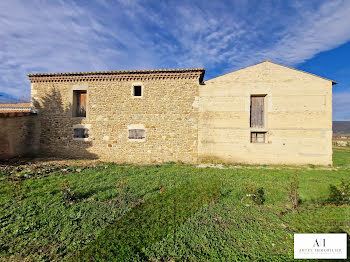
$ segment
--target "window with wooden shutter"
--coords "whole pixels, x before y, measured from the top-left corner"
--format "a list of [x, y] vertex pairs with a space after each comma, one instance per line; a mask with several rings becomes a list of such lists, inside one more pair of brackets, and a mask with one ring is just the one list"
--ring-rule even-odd
[[145, 130], [143, 129], [129, 129], [129, 137], [127, 138], [132, 139], [145, 139]]
[[87, 101], [87, 91], [83, 90], [74, 90], [73, 93], [73, 116], [76, 117], [86, 117]]
[[265, 126], [264, 111], [264, 105], [265, 95], [259, 95], [254, 96], [251, 96], [250, 111], [250, 127], [257, 128], [262, 128]]
[[74, 131], [73, 136], [73, 138], [88, 138], [89, 136], [89, 129], [85, 128], [74, 128], [73, 133]]

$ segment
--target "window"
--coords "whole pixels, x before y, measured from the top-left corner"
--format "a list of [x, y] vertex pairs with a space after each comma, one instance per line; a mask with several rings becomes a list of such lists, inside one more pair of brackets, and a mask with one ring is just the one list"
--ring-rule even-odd
[[74, 90], [73, 93], [73, 101], [72, 116], [75, 117], [86, 117], [87, 96], [87, 91], [85, 90]]
[[136, 86], [133, 86], [133, 94], [134, 96], [138, 96], [141, 97], [142, 95], [142, 86], [138, 85], [134, 85]]
[[266, 132], [251, 132], [251, 143], [265, 143], [265, 140]]
[[250, 127], [257, 128], [262, 128], [265, 126], [264, 111], [264, 104], [265, 96], [267, 95], [253, 95], [251, 96], [250, 111]]
[[129, 134], [128, 138], [131, 139], [145, 139], [145, 130], [143, 129], [129, 129]]
[[74, 131], [73, 138], [88, 138], [89, 136], [89, 129], [87, 128], [74, 128], [73, 131]]

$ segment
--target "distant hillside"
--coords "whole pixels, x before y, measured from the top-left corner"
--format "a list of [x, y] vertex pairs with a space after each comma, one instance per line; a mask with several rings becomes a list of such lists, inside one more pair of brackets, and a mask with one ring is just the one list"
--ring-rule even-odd
[[333, 121], [333, 136], [350, 136], [350, 121]]

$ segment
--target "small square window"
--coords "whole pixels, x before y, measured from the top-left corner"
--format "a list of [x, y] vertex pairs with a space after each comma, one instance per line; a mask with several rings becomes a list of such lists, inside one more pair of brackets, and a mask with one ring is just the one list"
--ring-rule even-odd
[[136, 96], [142, 96], [142, 86], [136, 85], [138, 86], [134, 86], [133, 89], [133, 95]]
[[131, 129], [127, 130], [129, 131], [129, 137], [127, 138], [132, 139], [145, 139], [145, 130], [143, 129]]
[[89, 136], [89, 129], [87, 128], [74, 128], [74, 131], [73, 138], [88, 138]]
[[266, 132], [251, 132], [251, 143], [265, 143], [265, 140]]

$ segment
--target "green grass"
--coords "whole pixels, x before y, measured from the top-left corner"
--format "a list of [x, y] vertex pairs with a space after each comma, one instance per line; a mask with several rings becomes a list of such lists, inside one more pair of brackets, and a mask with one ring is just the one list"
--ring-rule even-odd
[[349, 147], [345, 147], [343, 148], [339, 148], [333, 149], [333, 162], [334, 166], [336, 166], [344, 168], [350, 168], [350, 149]]
[[[23, 171], [19, 174], [10, 174], [1, 173], [0, 192], [0, 257], [4, 260], [50, 261], [55, 260], [92, 261], [210, 261], [291, 261], [293, 257], [293, 234], [309, 232], [350, 232], [349, 216], [350, 206], [321, 205], [329, 195], [329, 184], [338, 184], [342, 178], [349, 181], [350, 151], [337, 149], [334, 153], [334, 164], [338, 166], [338, 170], [321, 170], [317, 168], [296, 170], [290, 169], [253, 169], [249, 168], [231, 169], [198, 168], [194, 166], [173, 164], [145, 166], [121, 165], [110, 164], [94, 168], [87, 168], [79, 172], [62, 172], [58, 170], [47, 176], [31, 176], [18, 181], [13, 180], [18, 176], [24, 177]], [[245, 187], [251, 183], [264, 188], [266, 202], [260, 206], [241, 201], [245, 196]], [[288, 211], [292, 206], [288, 199], [288, 189], [293, 176], [298, 176], [299, 192], [302, 202], [298, 212]], [[74, 201], [66, 200], [63, 188], [66, 180]]]

